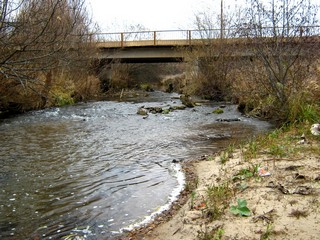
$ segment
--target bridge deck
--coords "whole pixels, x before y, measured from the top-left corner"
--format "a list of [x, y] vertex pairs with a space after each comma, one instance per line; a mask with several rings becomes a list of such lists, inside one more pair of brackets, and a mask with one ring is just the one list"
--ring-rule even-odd
[[109, 48], [128, 47], [136, 47], [155, 46], [185, 46], [190, 44], [191, 43], [187, 40], [155, 40], [157, 41], [149, 40], [138, 40], [136, 41], [127, 41], [123, 42], [119, 41], [101, 42], [98, 42], [97, 45], [98, 48]]
[[[181, 61], [184, 57], [182, 52], [177, 52], [177, 47], [193, 46], [211, 44], [223, 44], [222, 48], [228, 48], [235, 57], [252, 56], [252, 51], [248, 51], [248, 46], [263, 43], [268, 45], [269, 41], [264, 41], [269, 39], [271, 44], [278, 39], [269, 36], [261, 37], [262, 41], [250, 41], [250, 39], [236, 34], [232, 35], [221, 34], [221, 30], [214, 29], [212, 30], [187, 30], [165, 31], [145, 31], [137, 32], [97, 34], [95, 44], [100, 50], [98, 59], [105, 59], [109, 61], [117, 60], [118, 61], [128, 62], [141, 61], [152, 62]], [[315, 35], [312, 37], [306, 35], [305, 44], [312, 46], [314, 41], [319, 42], [319, 35]], [[301, 41], [301, 36], [291, 36], [290, 38], [289, 45], [295, 44], [295, 38], [297, 42]], [[279, 37], [280, 40], [285, 43], [284, 38]], [[223, 40], [220, 36], [224, 36]]]

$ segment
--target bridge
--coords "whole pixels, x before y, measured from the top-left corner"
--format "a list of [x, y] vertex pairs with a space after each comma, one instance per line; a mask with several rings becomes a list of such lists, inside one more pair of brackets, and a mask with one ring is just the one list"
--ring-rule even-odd
[[205, 39], [220, 39], [221, 29], [211, 29], [209, 30], [175, 30], [153, 31], [122, 32], [114, 33], [102, 33], [96, 34], [96, 41], [97, 46], [100, 50], [99, 59], [107, 60], [108, 62], [115, 61], [130, 63], [171, 62], [178, 62], [183, 61], [184, 57], [182, 52], [177, 50], [180, 47], [190, 47], [204, 43]]
[[[184, 56], [183, 51], [178, 51], [179, 47], [182, 48], [188, 47], [191, 49], [195, 46], [215, 42], [220, 42], [223, 38], [224, 44], [230, 44], [230, 46], [235, 46], [233, 55], [238, 56], [248, 56], [249, 53], [244, 51], [240, 46], [248, 44], [247, 39], [244, 33], [247, 29], [240, 30], [235, 28], [236, 29], [223, 29], [187, 30], [174, 30], [152, 31], [121, 32], [115, 33], [99, 33], [95, 35], [95, 41], [97, 46], [100, 50], [98, 59], [102, 59], [108, 62], [116, 61], [116, 62], [139, 63], [162, 62], [179, 62], [184, 60]], [[290, 33], [294, 35], [299, 39], [301, 33], [308, 32], [308, 35], [315, 36], [318, 43], [319, 41], [319, 32], [320, 26], [298, 26], [300, 27], [290, 29]], [[265, 27], [260, 29], [264, 38], [271, 37], [275, 28], [270, 27]], [[283, 28], [278, 28], [279, 36], [286, 33]]]

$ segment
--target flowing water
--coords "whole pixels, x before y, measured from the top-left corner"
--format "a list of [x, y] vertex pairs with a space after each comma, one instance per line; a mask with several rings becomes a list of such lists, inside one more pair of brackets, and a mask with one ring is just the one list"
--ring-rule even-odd
[[[183, 187], [184, 179], [179, 164], [173, 162], [186, 160], [214, 152], [235, 140], [245, 138], [269, 128], [269, 124], [241, 116], [233, 105], [227, 105], [222, 115], [211, 114], [215, 103], [207, 104], [190, 109], [173, 111], [168, 114], [151, 114], [145, 119], [136, 113], [139, 106], [163, 106], [180, 104], [179, 100], [171, 99], [175, 95], [156, 92], [147, 97], [125, 102], [107, 101], [83, 103], [72, 106], [37, 111], [0, 121], [0, 239], [65, 239], [69, 237], [75, 239], [109, 239], [124, 229], [149, 220], [156, 213], [168, 207]], [[236, 122], [218, 122], [216, 118], [241, 118]]]

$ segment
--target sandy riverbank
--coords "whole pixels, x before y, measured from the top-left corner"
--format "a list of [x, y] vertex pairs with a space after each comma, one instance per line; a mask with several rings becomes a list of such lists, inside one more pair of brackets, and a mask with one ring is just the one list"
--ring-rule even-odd
[[[311, 142], [300, 146], [300, 152], [293, 157], [275, 158], [266, 153], [261, 152], [256, 158], [245, 160], [242, 150], [235, 150], [230, 158], [225, 163], [221, 163], [221, 155], [212, 156], [206, 160], [190, 163], [195, 171], [197, 186], [184, 205], [176, 211], [172, 211], [173, 216], [162, 217], [157, 223], [162, 222], [158, 226], [155, 222], [146, 228], [131, 235], [127, 239], [187, 240], [204, 239], [319, 239], [320, 209], [320, 158], [318, 154], [303, 150], [318, 147], [318, 142]], [[209, 220], [208, 211], [210, 207], [208, 200], [208, 190], [214, 186], [227, 187], [231, 194], [224, 206], [223, 214], [215, 220]], [[230, 205], [237, 205], [237, 199], [245, 199], [251, 215], [247, 217], [236, 215], [230, 212]], [[262, 177], [252, 171], [259, 166], [263, 167], [271, 175]]]

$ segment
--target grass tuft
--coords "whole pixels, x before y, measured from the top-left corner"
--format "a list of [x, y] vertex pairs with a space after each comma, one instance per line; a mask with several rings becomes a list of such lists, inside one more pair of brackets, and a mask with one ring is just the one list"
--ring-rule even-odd
[[210, 230], [209, 231], [207, 227], [205, 227], [205, 230], [198, 231], [197, 239], [200, 240], [221, 240], [224, 233], [224, 230], [221, 228], [219, 228]]
[[229, 204], [229, 200], [230, 200], [233, 194], [233, 192], [228, 183], [225, 183], [218, 186], [212, 185], [207, 187], [206, 192], [206, 208], [204, 212], [209, 221], [212, 221], [220, 218]]

